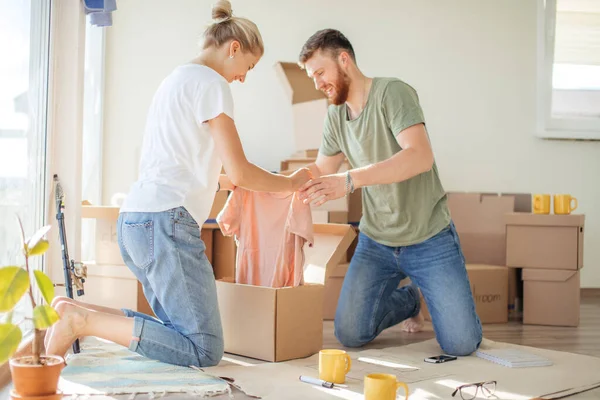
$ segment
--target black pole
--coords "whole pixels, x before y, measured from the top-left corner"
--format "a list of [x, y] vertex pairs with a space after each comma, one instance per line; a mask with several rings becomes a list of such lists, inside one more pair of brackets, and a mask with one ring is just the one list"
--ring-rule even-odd
[[[57, 184], [56, 191], [56, 195], [57, 213], [56, 217], [59, 224], [59, 236], [61, 244], [62, 257], [66, 292], [67, 297], [74, 299], [73, 292], [71, 274], [74, 268], [69, 257], [66, 236], [64, 218], [64, 204], [62, 200], [62, 189], [60, 189], [58, 181], [58, 176], [54, 174], [54, 178]], [[79, 339], [76, 339], [73, 345], [73, 350], [76, 354], [80, 352]]]

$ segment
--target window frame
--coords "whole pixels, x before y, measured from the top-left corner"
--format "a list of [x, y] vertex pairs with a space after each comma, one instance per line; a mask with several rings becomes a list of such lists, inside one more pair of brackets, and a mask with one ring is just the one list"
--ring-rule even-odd
[[537, 0], [537, 7], [537, 45], [538, 49], [537, 56], [537, 120], [536, 135], [541, 138], [554, 139], [600, 140], [600, 118], [595, 119], [581, 118], [560, 118], [552, 117], [551, 110], [553, 85], [552, 81], [553, 73], [556, 17], [557, 7], [557, 0]]

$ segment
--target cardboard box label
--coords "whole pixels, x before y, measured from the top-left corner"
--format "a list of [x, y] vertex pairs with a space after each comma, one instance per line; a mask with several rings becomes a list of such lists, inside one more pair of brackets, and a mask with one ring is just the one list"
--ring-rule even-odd
[[[504, 323], [508, 321], [508, 268], [497, 266], [473, 264], [467, 264], [467, 271], [469, 279], [477, 313], [482, 323]], [[431, 317], [424, 301], [422, 301], [422, 308], [425, 319], [430, 321]]]

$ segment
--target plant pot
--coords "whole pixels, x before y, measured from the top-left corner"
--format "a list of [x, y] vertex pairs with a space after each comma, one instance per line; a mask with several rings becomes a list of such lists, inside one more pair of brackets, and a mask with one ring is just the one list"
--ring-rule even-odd
[[62, 391], [58, 391], [54, 394], [50, 395], [36, 396], [21, 396], [17, 394], [13, 389], [10, 394], [11, 395], [10, 400], [58, 400], [62, 399], [63, 395]]
[[57, 391], [60, 374], [65, 364], [63, 358], [58, 356], [44, 355], [39, 357], [43, 365], [33, 365], [31, 355], [10, 360], [10, 367], [15, 394], [20, 398], [30, 400], [30, 398], [45, 398], [42, 396], [52, 396], [57, 395]]

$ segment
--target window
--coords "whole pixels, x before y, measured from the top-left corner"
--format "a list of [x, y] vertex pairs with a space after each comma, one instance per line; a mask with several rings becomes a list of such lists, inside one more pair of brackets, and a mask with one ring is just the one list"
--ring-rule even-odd
[[[89, 21], [91, 16], [87, 16], [88, 22], [86, 26], [84, 72], [84, 95], [82, 149], [82, 199], [88, 201], [92, 204], [99, 206], [102, 202], [102, 154], [103, 140], [102, 135], [104, 84], [104, 58], [105, 28], [92, 25]], [[95, 219], [83, 219], [81, 230], [81, 261], [95, 260]]]
[[[0, 54], [11, 55], [3, 58], [0, 66], [0, 265], [20, 265], [24, 262], [20, 247], [20, 237], [15, 216], [19, 216], [23, 223], [26, 235], [31, 235], [44, 224], [46, 161], [46, 131], [48, 72], [50, 5], [49, 0], [0, 0], [0, 13], [4, 22], [0, 26]], [[30, 309], [29, 299], [25, 296], [15, 310], [14, 322], [19, 322]], [[32, 268], [41, 268], [42, 257], [32, 259]]]
[[550, 138], [579, 139], [593, 139], [600, 140], [600, 0], [539, 0], [540, 8], [540, 18], [538, 70], [539, 77], [538, 100], [539, 104], [538, 115], [538, 135]]

